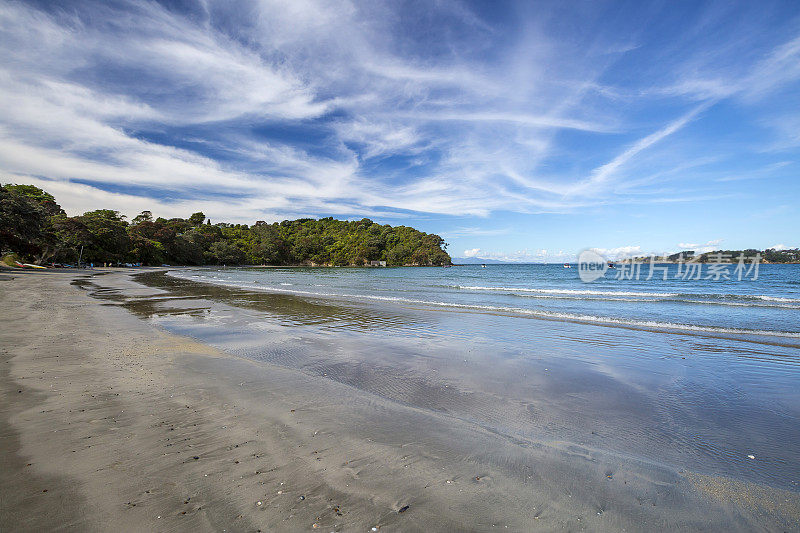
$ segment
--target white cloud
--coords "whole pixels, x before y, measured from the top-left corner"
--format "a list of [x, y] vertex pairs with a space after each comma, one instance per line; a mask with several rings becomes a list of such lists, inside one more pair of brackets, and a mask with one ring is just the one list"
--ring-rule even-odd
[[414, 148], [421, 143], [421, 137], [414, 127], [402, 124], [395, 125], [390, 121], [371, 121], [364, 118], [356, 118], [355, 120], [343, 121], [336, 124], [336, 129], [341, 140], [345, 142], [358, 143], [366, 146], [362, 157], [370, 158], [382, 155], [389, 155], [401, 152], [415, 152], [419, 150]]
[[[606, 83], [605, 70], [639, 45], [628, 35], [622, 40], [599, 33], [586, 42], [549, 33], [546, 7], [529, 17], [519, 35], [505, 37], [459, 2], [436, 2], [425, 15], [447, 17], [453, 26], [436, 41], [439, 51], [423, 51], [411, 33], [397, 25], [399, 5], [343, 0], [339, 2], [256, 0], [235, 3], [206, 0], [191, 17], [153, 2], [85, 3], [67, 11], [11, 2], [0, 4], [0, 172], [30, 182], [58, 184], [63, 205], [77, 211], [90, 190], [127, 191], [102, 197], [130, 213], [148, 201], [159, 215], [201, 203], [232, 220], [307, 213], [357, 214], [418, 212], [486, 217], [498, 209], [525, 213], [567, 212], [583, 207], [627, 202], [651, 182], [668, 175], [683, 163], [672, 149], [653, 155], [716, 102], [726, 98], [752, 103], [800, 76], [800, 38], [794, 38], [745, 63], [751, 74], [701, 54], [659, 64], [661, 87], [614, 87]], [[631, 132], [644, 129], [633, 110], [656, 99], [669, 99], [671, 112], [649, 126], [649, 133], [631, 142]], [[584, 157], [584, 145], [562, 142], [566, 135], [602, 140], [607, 148]], [[798, 141], [793, 122], [776, 131], [776, 147]], [[709, 195], [683, 193], [646, 201], [703, 201]], [[451, 235], [491, 235], [485, 230], [462, 228]]]
[[789, 82], [800, 78], [800, 35], [793, 39], [776, 47], [763, 59], [755, 65], [750, 74], [742, 84], [741, 89], [744, 98], [751, 101], [763, 98]]
[[[565, 128], [592, 131], [611, 131], [606, 123], [570, 116], [570, 108], [539, 99], [548, 89], [529, 86], [525, 92], [536, 93], [535, 107], [491, 67], [478, 68], [475, 62], [450, 57], [436, 62], [399, 56], [392, 51], [400, 37], [392, 37], [393, 12], [388, 8], [344, 2], [336, 6], [312, 1], [286, 3], [266, 1], [236, 6], [210, 1], [204, 18], [183, 17], [154, 3], [92, 4], [92, 17], [84, 17], [82, 10], [44, 12], [22, 4], [0, 5], [0, 31], [2, 35], [0, 70], [0, 170], [20, 176], [39, 176], [59, 180], [82, 180], [101, 188], [138, 186], [144, 195], [189, 199], [211, 192], [261, 200], [264, 211], [290, 207], [299, 211], [364, 212], [385, 209], [485, 216], [495, 209], [559, 210], [572, 205], [548, 196], [558, 192], [557, 184], [533, 185], [530, 149], [547, 150], [546, 131]], [[282, 123], [320, 117], [336, 108], [343, 117], [331, 124], [326, 155], [315, 155], [297, 146], [264, 141], [234, 127], [235, 135], [224, 128], [198, 144], [236, 154], [237, 160], [223, 160], [143, 138], [135, 132], [239, 120]], [[392, 182], [393, 175], [365, 176], [361, 160], [396, 155], [421, 156], [408, 164], [424, 166], [401, 185]], [[252, 24], [240, 27], [244, 40], [212, 28], [215, 12], [236, 18], [238, 10], [244, 10]], [[497, 184], [490, 198], [485, 187], [497, 179], [496, 162], [502, 158], [506, 179], [529, 190], [517, 192]], [[490, 32], [463, 8], [458, 16], [476, 32]], [[456, 120], [469, 123], [468, 127], [452, 127], [443, 138], [439, 124]], [[438, 164], [423, 152], [431, 148], [443, 149], [446, 155]], [[509, 65], [513, 70], [529, 62], [521, 56]], [[510, 157], [486, 152], [502, 147]], [[350, 148], [351, 143], [363, 147], [356, 155]], [[491, 132], [501, 123], [501, 136]]]
[[600, 123], [595, 123], [573, 119], [556, 117], [545, 115], [540, 116], [521, 113], [499, 112], [445, 112], [443, 113], [400, 113], [395, 115], [400, 117], [428, 121], [443, 121], [487, 123], [496, 122], [501, 122], [515, 123], [528, 126], [562, 129], [572, 129], [582, 131], [609, 133], [615, 131], [613, 127]]
[[614, 260], [618, 260], [631, 257], [643, 255], [643, 251], [640, 245], [628, 245], [612, 248], [592, 248], [590, 249], [609, 259]]
[[478, 227], [461, 227], [449, 230], [440, 234], [442, 237], [449, 238], [484, 236], [493, 236], [502, 235], [510, 233], [512, 228], [485, 229]]
[[678, 243], [679, 250], [692, 250], [698, 253], [705, 253], [720, 249], [719, 246], [723, 241], [723, 239], [714, 239], [708, 241], [704, 243], [690, 243], [684, 242]]
[[468, 249], [463, 251], [463, 257], [468, 257], [466, 258], [475, 257], [481, 252], [480, 248], [475, 248], [471, 249]]
[[[555, 251], [549, 251], [545, 249], [532, 250], [526, 249], [510, 252], [480, 250], [474, 255], [464, 255], [464, 257], [478, 257], [482, 259], [488, 259], [512, 263], [552, 263], [571, 262], [575, 260], [576, 256], [575, 252], [567, 252], [563, 250]], [[471, 252], [478, 249], [467, 250], [464, 252]]]
[[640, 139], [607, 163], [593, 170], [589, 178], [576, 186], [573, 192], [585, 193], [587, 189], [591, 190], [609, 180], [624, 165], [639, 153], [678, 131], [696, 117], [700, 113], [715, 103], [715, 100], [709, 100], [695, 107], [677, 119], [671, 122], [662, 128]]

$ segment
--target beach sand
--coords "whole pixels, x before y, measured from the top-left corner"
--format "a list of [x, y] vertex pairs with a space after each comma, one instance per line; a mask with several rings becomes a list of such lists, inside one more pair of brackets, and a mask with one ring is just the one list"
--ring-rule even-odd
[[798, 530], [799, 494], [736, 480], [713, 478], [565, 442], [540, 442], [517, 439], [442, 413], [387, 400], [351, 386], [292, 369], [233, 356], [193, 340], [168, 333], [117, 305], [92, 297], [75, 279], [102, 278], [102, 287], [153, 294], [132, 281], [127, 272], [14, 272], [0, 272], [0, 303], [3, 315], [0, 343], [0, 531], [372, 531], [511, 531]]

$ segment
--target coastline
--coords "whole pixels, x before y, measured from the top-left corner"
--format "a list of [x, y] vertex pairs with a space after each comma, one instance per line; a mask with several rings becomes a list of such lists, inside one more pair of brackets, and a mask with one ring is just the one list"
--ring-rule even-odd
[[2, 331], [2, 452], [0, 530], [49, 530], [61, 527], [84, 530], [288, 530], [367, 531], [374, 527], [387, 531], [579, 529], [650, 530], [654, 528], [735, 530], [797, 528], [799, 494], [743, 482], [732, 482], [621, 458], [566, 442], [547, 444], [519, 440], [434, 412], [392, 402], [347, 385], [294, 369], [237, 357], [188, 338], [168, 333], [112, 302], [96, 299], [73, 280], [98, 281], [93, 292], [124, 290], [152, 301], [159, 291], [133, 282], [128, 271], [96, 272], [0, 272], [5, 325]]

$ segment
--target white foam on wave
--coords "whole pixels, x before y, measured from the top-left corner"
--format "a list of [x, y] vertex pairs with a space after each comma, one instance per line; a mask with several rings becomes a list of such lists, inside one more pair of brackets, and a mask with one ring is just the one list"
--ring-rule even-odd
[[759, 299], [767, 301], [773, 301], [785, 303], [800, 303], [800, 299], [794, 298], [778, 297], [762, 295], [756, 295], [752, 297]]
[[[397, 297], [359, 296], [358, 297], [381, 300], [396, 301], [429, 305], [452, 307], [508, 313], [529, 315], [546, 318], [567, 320], [612, 325], [619, 325], [641, 327], [655, 329], [663, 329], [723, 333], [776, 336], [781, 337], [800, 338], [800, 332], [793, 332], [762, 330], [755, 330], [743, 328], [730, 328], [711, 326], [702, 326], [677, 323], [629, 319], [547, 311], [511, 307], [484, 305], [466, 304], [408, 299]], [[345, 296], [356, 296], [354, 295], [341, 295]]]
[[[684, 303], [689, 303], [707, 305], [713, 305], [739, 307], [758, 308], [787, 309], [800, 309], [800, 306], [796, 305], [776, 303], [783, 300], [769, 300], [764, 303], [752, 302], [741, 302], [705, 300], [681, 299], [671, 300], [674, 301]], [[775, 303], [768, 303], [772, 301], [777, 302]], [[790, 302], [793, 300], [787, 300]]]
[[531, 298], [547, 300], [568, 300], [611, 301], [634, 302], [656, 302], [660, 299], [654, 298], [615, 297], [591, 297], [587, 298], [588, 295], [535, 294], [518, 294], [516, 293], [511, 295], [513, 296], [527, 298]]
[[467, 290], [495, 291], [512, 292], [525, 292], [547, 294], [587, 295], [624, 297], [625, 296], [652, 297], [671, 297], [678, 296], [678, 293], [650, 292], [618, 291], [585, 290], [569, 289], [546, 289], [530, 288], [508, 287], [493, 287], [471, 286], [454, 286], [457, 288]]
[[[614, 291], [567, 289], [555, 289], [508, 287], [458, 286], [453, 287], [465, 290], [532, 293], [539, 294], [581, 296], [606, 296], [616, 298], [628, 297], [651, 298], [706, 298], [710, 301], [692, 300], [677, 300], [693, 303], [719, 303], [723, 305], [738, 305], [745, 306], [749, 304], [729, 303], [722, 303], [717, 301], [728, 299], [755, 300], [784, 303], [800, 303], [800, 299], [795, 298], [761, 295], [739, 294], [732, 293], [722, 294], [687, 293], [665, 292], [623, 291]], [[649, 301], [647, 300], [630, 300], [634, 301]], [[519, 297], [527, 294], [518, 294]]]
[[[514, 293], [510, 295], [517, 297], [530, 298], [549, 300], [573, 300], [596, 301], [600, 302], [607, 301], [640, 303], [649, 302], [655, 303], [659, 302], [686, 303], [704, 305], [739, 307], [766, 308], [789, 309], [800, 309], [800, 306], [789, 303], [780, 303], [784, 301], [792, 302], [794, 300], [788, 299], [773, 299], [766, 301], [752, 301], [746, 302], [726, 301], [722, 299], [701, 300], [685, 297], [689, 295], [676, 296], [672, 298], [666, 297], [656, 297], [650, 298], [583, 295], [551, 294], [524, 294]], [[703, 295], [695, 295], [702, 297]]]

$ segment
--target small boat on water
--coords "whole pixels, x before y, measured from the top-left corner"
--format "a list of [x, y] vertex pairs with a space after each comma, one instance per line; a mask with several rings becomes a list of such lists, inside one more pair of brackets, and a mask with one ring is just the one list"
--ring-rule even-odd
[[487, 265], [483, 264], [482, 263], [481, 268], [486, 268], [486, 266]]
[[571, 264], [567, 263], [564, 263], [563, 266], [563, 268], [572, 268]]
[[607, 264], [608, 268], [613, 269], [617, 268], [613, 262], [608, 262]]

